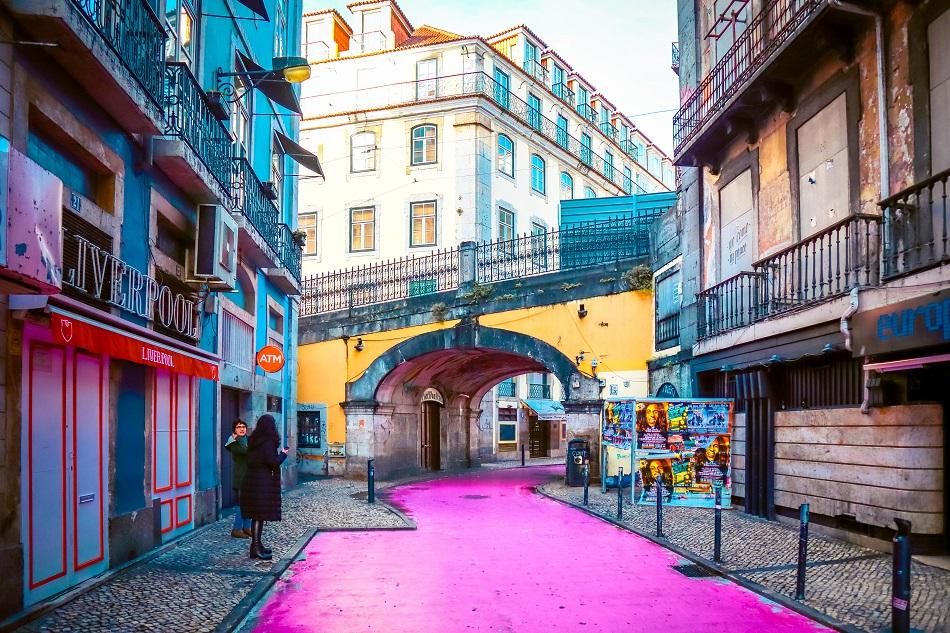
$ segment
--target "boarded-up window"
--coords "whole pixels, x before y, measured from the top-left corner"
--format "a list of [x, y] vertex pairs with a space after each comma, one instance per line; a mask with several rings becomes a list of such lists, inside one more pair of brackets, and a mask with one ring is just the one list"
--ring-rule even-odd
[[837, 98], [797, 129], [799, 181], [799, 205], [800, 237], [804, 239], [847, 217], [850, 204], [846, 101], [846, 96], [843, 92]]
[[746, 169], [720, 190], [721, 248], [720, 282], [742, 271], [751, 270], [751, 265], [754, 260], [755, 252], [753, 237], [753, 202], [751, 170]]
[[950, 95], [950, 9], [941, 15], [928, 26], [930, 89], [930, 117], [932, 164], [932, 174], [950, 168]]

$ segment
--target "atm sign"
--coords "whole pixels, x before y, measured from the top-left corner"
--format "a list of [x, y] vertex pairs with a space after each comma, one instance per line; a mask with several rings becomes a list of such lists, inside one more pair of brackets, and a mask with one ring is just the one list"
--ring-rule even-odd
[[264, 371], [270, 373], [279, 372], [284, 366], [285, 360], [283, 352], [277, 347], [273, 345], [267, 345], [259, 350], [256, 355], [256, 362]]

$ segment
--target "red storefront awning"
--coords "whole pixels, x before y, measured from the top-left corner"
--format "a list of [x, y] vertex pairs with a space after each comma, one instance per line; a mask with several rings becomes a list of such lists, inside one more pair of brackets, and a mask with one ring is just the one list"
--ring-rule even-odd
[[177, 350], [133, 336], [95, 325], [79, 318], [57, 312], [51, 315], [51, 326], [54, 339], [57, 343], [72, 345], [90, 351], [141, 364], [168, 369], [175, 372], [215, 381], [219, 380], [218, 365]]

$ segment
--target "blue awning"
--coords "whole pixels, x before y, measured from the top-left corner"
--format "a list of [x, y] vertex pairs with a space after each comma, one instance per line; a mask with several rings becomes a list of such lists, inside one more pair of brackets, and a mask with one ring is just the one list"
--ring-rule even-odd
[[566, 420], [566, 413], [563, 405], [561, 402], [549, 399], [527, 399], [522, 401], [524, 405], [533, 411], [537, 416], [539, 420]]

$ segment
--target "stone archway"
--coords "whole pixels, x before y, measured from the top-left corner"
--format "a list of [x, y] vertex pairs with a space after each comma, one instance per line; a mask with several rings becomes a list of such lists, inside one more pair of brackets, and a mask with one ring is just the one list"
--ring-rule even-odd
[[[342, 404], [346, 417], [346, 470], [348, 475], [358, 477], [365, 473], [366, 460], [373, 458], [378, 478], [388, 478], [420, 471], [422, 443], [419, 433], [419, 406], [424, 390], [435, 388], [444, 396], [444, 406], [441, 410], [441, 469], [462, 468], [478, 464], [478, 422], [482, 398], [495, 384], [509, 377], [531, 372], [551, 372], [565, 387], [568, 436], [588, 439], [596, 452], [601, 402], [599, 381], [578, 371], [573, 361], [553, 346], [534, 337], [498, 328], [483, 327], [468, 318], [452, 328], [422, 334], [400, 343], [378, 357], [359, 378], [346, 385], [347, 400]], [[592, 454], [592, 466], [598, 463]]]

